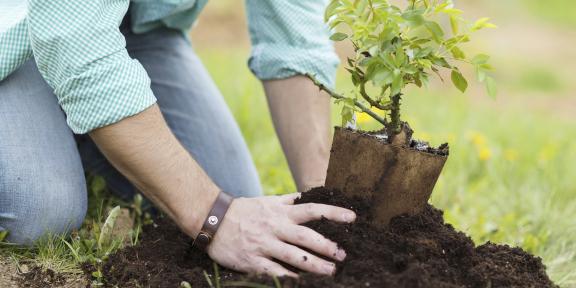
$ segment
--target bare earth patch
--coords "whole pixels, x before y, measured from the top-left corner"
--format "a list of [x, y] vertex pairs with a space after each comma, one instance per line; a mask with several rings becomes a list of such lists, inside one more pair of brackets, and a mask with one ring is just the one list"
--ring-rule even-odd
[[16, 274], [17, 276], [17, 269], [13, 262], [2, 260], [0, 260], [0, 287], [19, 287], [15, 279], [13, 279]]
[[43, 270], [38, 267], [31, 267], [27, 265], [23, 265], [19, 268], [13, 261], [5, 260], [0, 260], [0, 287], [4, 288], [21, 287], [29, 287], [38, 288], [42, 287], [67, 288], [78, 288], [87, 287], [89, 280], [82, 274], [60, 274], [50, 270]]

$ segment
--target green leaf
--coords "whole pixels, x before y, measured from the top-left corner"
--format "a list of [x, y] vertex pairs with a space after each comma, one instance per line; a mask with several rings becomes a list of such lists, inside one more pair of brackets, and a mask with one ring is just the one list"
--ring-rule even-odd
[[353, 70], [349, 68], [345, 68], [351, 75], [352, 83], [355, 85], [353, 86], [358, 86], [362, 81], [362, 80], [359, 74], [356, 70]]
[[432, 64], [432, 62], [428, 59], [419, 59], [418, 58], [417, 63], [420, 65], [424, 68], [429, 69], [431, 68]]
[[425, 48], [418, 50], [418, 51], [415, 56], [417, 58], [424, 58], [431, 54], [434, 50], [432, 47], [425, 47]]
[[335, 41], [340, 41], [344, 40], [348, 38], [348, 35], [344, 33], [338, 32], [332, 35], [331, 34], [330, 40]]
[[453, 8], [447, 8], [441, 11], [453, 17], [455, 17], [462, 14], [463, 12], [462, 10]]
[[381, 58], [384, 63], [384, 64], [388, 66], [388, 68], [392, 68], [396, 67], [394, 62], [395, 62], [393, 57], [391, 53], [390, 53], [383, 55]]
[[491, 57], [485, 54], [477, 54], [471, 61], [472, 63], [478, 65], [482, 64], [486, 64], [489, 60], [490, 58]]
[[458, 34], [459, 30], [459, 26], [457, 17], [453, 16], [450, 16], [450, 22], [453, 35], [454, 34]]
[[464, 53], [459, 47], [455, 46], [451, 49], [451, 52], [455, 59], [465, 59], [466, 57]]
[[103, 177], [99, 176], [95, 176], [97, 177], [94, 177], [91, 183], [91, 188], [93, 193], [98, 194], [103, 192], [106, 188], [106, 183]]
[[497, 28], [497, 26], [493, 24], [488, 22], [491, 19], [486, 17], [480, 19], [475, 22], [471, 29], [471, 31], [476, 31], [485, 28]]
[[470, 41], [469, 35], [459, 35], [448, 39], [444, 41], [443, 45], [448, 49], [450, 49], [454, 46], [458, 45], [459, 44], [465, 43]]
[[482, 70], [488, 71], [492, 71], [495, 69], [489, 64], [481, 64], [479, 65]]
[[186, 281], [182, 281], [180, 284], [180, 288], [192, 288], [192, 287], [190, 283]]
[[485, 83], [488, 95], [494, 99], [496, 98], [497, 94], [497, 87], [494, 78], [490, 77], [491, 76], [486, 76]]
[[2, 242], [6, 239], [8, 235], [8, 231], [4, 230], [0, 231], [0, 242]]
[[345, 104], [344, 104], [341, 111], [342, 122], [342, 126], [345, 127], [348, 123], [352, 123], [353, 122], [354, 114], [354, 110], [349, 106]]
[[408, 65], [403, 68], [403, 69], [406, 74], [413, 74], [419, 71], [417, 67], [414, 65]]
[[443, 12], [443, 10], [448, 8], [450, 5], [450, 3], [446, 2], [445, 3], [439, 4], [435, 7], [434, 12], [437, 13]]
[[486, 76], [486, 71], [481, 68], [480, 65], [476, 65], [475, 68], [478, 82], [482, 83], [485, 81], [487, 74]]
[[393, 80], [391, 84], [391, 95], [395, 95], [401, 92], [401, 90], [403, 87], [404, 83], [403, 79], [403, 75], [400, 71], [399, 69], [398, 69], [394, 71], [393, 76]]
[[468, 86], [467, 80], [466, 80], [460, 72], [456, 70], [452, 70], [451, 77], [451, 79], [456, 88], [462, 92], [463, 93], [465, 92]]
[[409, 10], [402, 14], [402, 18], [404, 19], [413, 27], [419, 26], [423, 24], [425, 20], [422, 16], [423, 12], [424, 11], [420, 9], [418, 10]]
[[324, 14], [324, 21], [327, 22], [329, 21], [330, 17], [334, 15], [335, 14], [335, 10], [340, 6], [339, 0], [332, 0], [328, 6], [327, 7]]
[[379, 43], [383, 43], [388, 41], [394, 38], [395, 34], [393, 29], [391, 28], [393, 27], [386, 26], [378, 36], [378, 41]]
[[399, 47], [398, 45], [395, 56], [395, 66], [397, 67], [401, 67], [406, 62], [407, 58], [407, 56], [405, 52], [400, 45]]
[[382, 70], [375, 73], [373, 79], [374, 84], [381, 87], [385, 86], [391, 83], [393, 79], [391, 71], [386, 69], [387, 70]]
[[441, 26], [437, 23], [432, 21], [424, 22], [427, 29], [431, 32], [431, 34], [436, 42], [440, 43], [441, 42], [443, 37], [444, 37], [444, 32]]
[[452, 67], [446, 60], [445, 58], [441, 57], [439, 58], [435, 58], [431, 59], [433, 64], [436, 65], [447, 68], [451, 69]]
[[354, 112], [354, 105], [355, 99], [350, 97], [345, 97], [340, 99], [339, 99], [335, 102], [342, 105], [341, 115], [342, 119], [342, 126], [344, 127], [349, 123], [353, 125], [355, 123]]
[[332, 29], [336, 29], [334, 28], [341, 24], [343, 23], [347, 23], [343, 20], [341, 19], [335, 19], [335, 20], [330, 22], [329, 24], [329, 28]]
[[420, 45], [425, 44], [431, 41], [430, 39], [420, 38], [422, 39], [417, 39], [411, 40], [411, 43], [414, 45]]
[[92, 272], [92, 276], [95, 278], [102, 278], [103, 276], [102, 272], [99, 270]]
[[347, 58], [347, 62], [350, 67], [353, 67], [355, 62], [354, 59], [350, 58]]

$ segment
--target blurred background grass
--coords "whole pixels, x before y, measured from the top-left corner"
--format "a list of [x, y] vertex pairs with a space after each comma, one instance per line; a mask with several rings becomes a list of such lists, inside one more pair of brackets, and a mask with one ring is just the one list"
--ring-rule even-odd
[[[403, 114], [416, 131], [416, 137], [437, 145], [446, 141], [451, 144], [451, 155], [432, 197], [432, 203], [445, 210], [447, 220], [459, 229], [472, 236], [477, 243], [488, 241], [518, 245], [543, 258], [553, 279], [563, 287], [576, 287], [576, 185], [572, 178], [576, 173], [576, 83], [573, 79], [576, 63], [576, 1], [564, 0], [486, 0], [480, 1], [455, 1], [471, 18], [489, 16], [499, 28], [478, 33], [469, 49], [492, 55], [500, 92], [496, 101], [487, 97], [480, 86], [472, 84], [471, 89], [464, 95], [438, 81], [431, 84], [428, 91], [406, 91]], [[242, 3], [238, 1], [211, 1], [191, 34], [195, 48], [219, 86], [241, 127], [251, 150], [267, 193], [282, 193], [294, 191], [294, 185], [273, 129], [260, 83], [252, 75], [245, 64], [250, 48]], [[341, 70], [338, 76], [338, 91], [347, 92], [352, 88]], [[368, 118], [360, 115], [360, 126], [366, 130], [379, 127]], [[338, 52], [343, 58], [348, 52], [348, 47], [338, 46]], [[338, 123], [338, 107], [333, 107], [334, 123]]]

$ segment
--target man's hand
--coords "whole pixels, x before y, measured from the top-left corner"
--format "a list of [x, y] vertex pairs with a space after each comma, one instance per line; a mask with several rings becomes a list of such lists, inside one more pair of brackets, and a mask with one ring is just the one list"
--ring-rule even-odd
[[320, 258], [304, 250], [305, 249], [334, 260], [341, 261], [345, 258], [346, 254], [338, 245], [311, 229], [301, 225], [303, 223], [324, 218], [336, 222], [349, 223], [354, 221], [356, 217], [354, 212], [344, 208], [321, 204], [312, 203], [293, 205], [294, 201], [299, 195], [299, 193], [280, 196], [270, 196], [254, 198], [238, 198], [233, 201], [215, 237], [208, 248], [208, 252], [211, 258], [223, 266], [239, 271], [280, 276], [298, 276], [273, 260], [276, 259], [304, 271], [329, 275], [335, 273], [335, 264]]

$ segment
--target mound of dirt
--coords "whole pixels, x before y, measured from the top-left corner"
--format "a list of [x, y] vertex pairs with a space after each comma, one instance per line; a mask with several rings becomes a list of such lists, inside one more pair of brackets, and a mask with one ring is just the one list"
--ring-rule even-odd
[[[323, 220], [305, 224], [341, 245], [347, 253], [345, 261], [339, 264], [335, 277], [319, 276], [301, 272], [299, 280], [289, 279], [279, 279], [284, 287], [485, 287], [557, 287], [549, 278], [540, 259], [517, 248], [489, 243], [476, 247], [471, 239], [444, 222], [442, 212], [428, 205], [420, 215], [395, 217], [386, 229], [375, 229], [368, 224], [372, 215], [366, 213], [369, 204], [358, 199], [349, 199], [337, 192], [320, 187], [304, 194], [296, 203], [324, 203], [350, 208], [358, 213], [357, 223], [346, 225], [333, 223]], [[193, 287], [210, 287], [205, 278], [214, 274], [214, 265], [207, 256], [190, 248], [190, 239], [178, 230], [176, 226], [167, 219], [159, 219], [156, 225], [147, 227], [139, 246], [126, 248], [111, 256], [103, 271], [108, 285], [123, 287], [177, 287], [183, 280], [191, 283]], [[260, 283], [274, 287], [274, 280], [267, 277], [248, 276], [223, 268], [219, 268], [219, 279], [224, 284], [231, 281], [244, 281], [248, 283]]]

